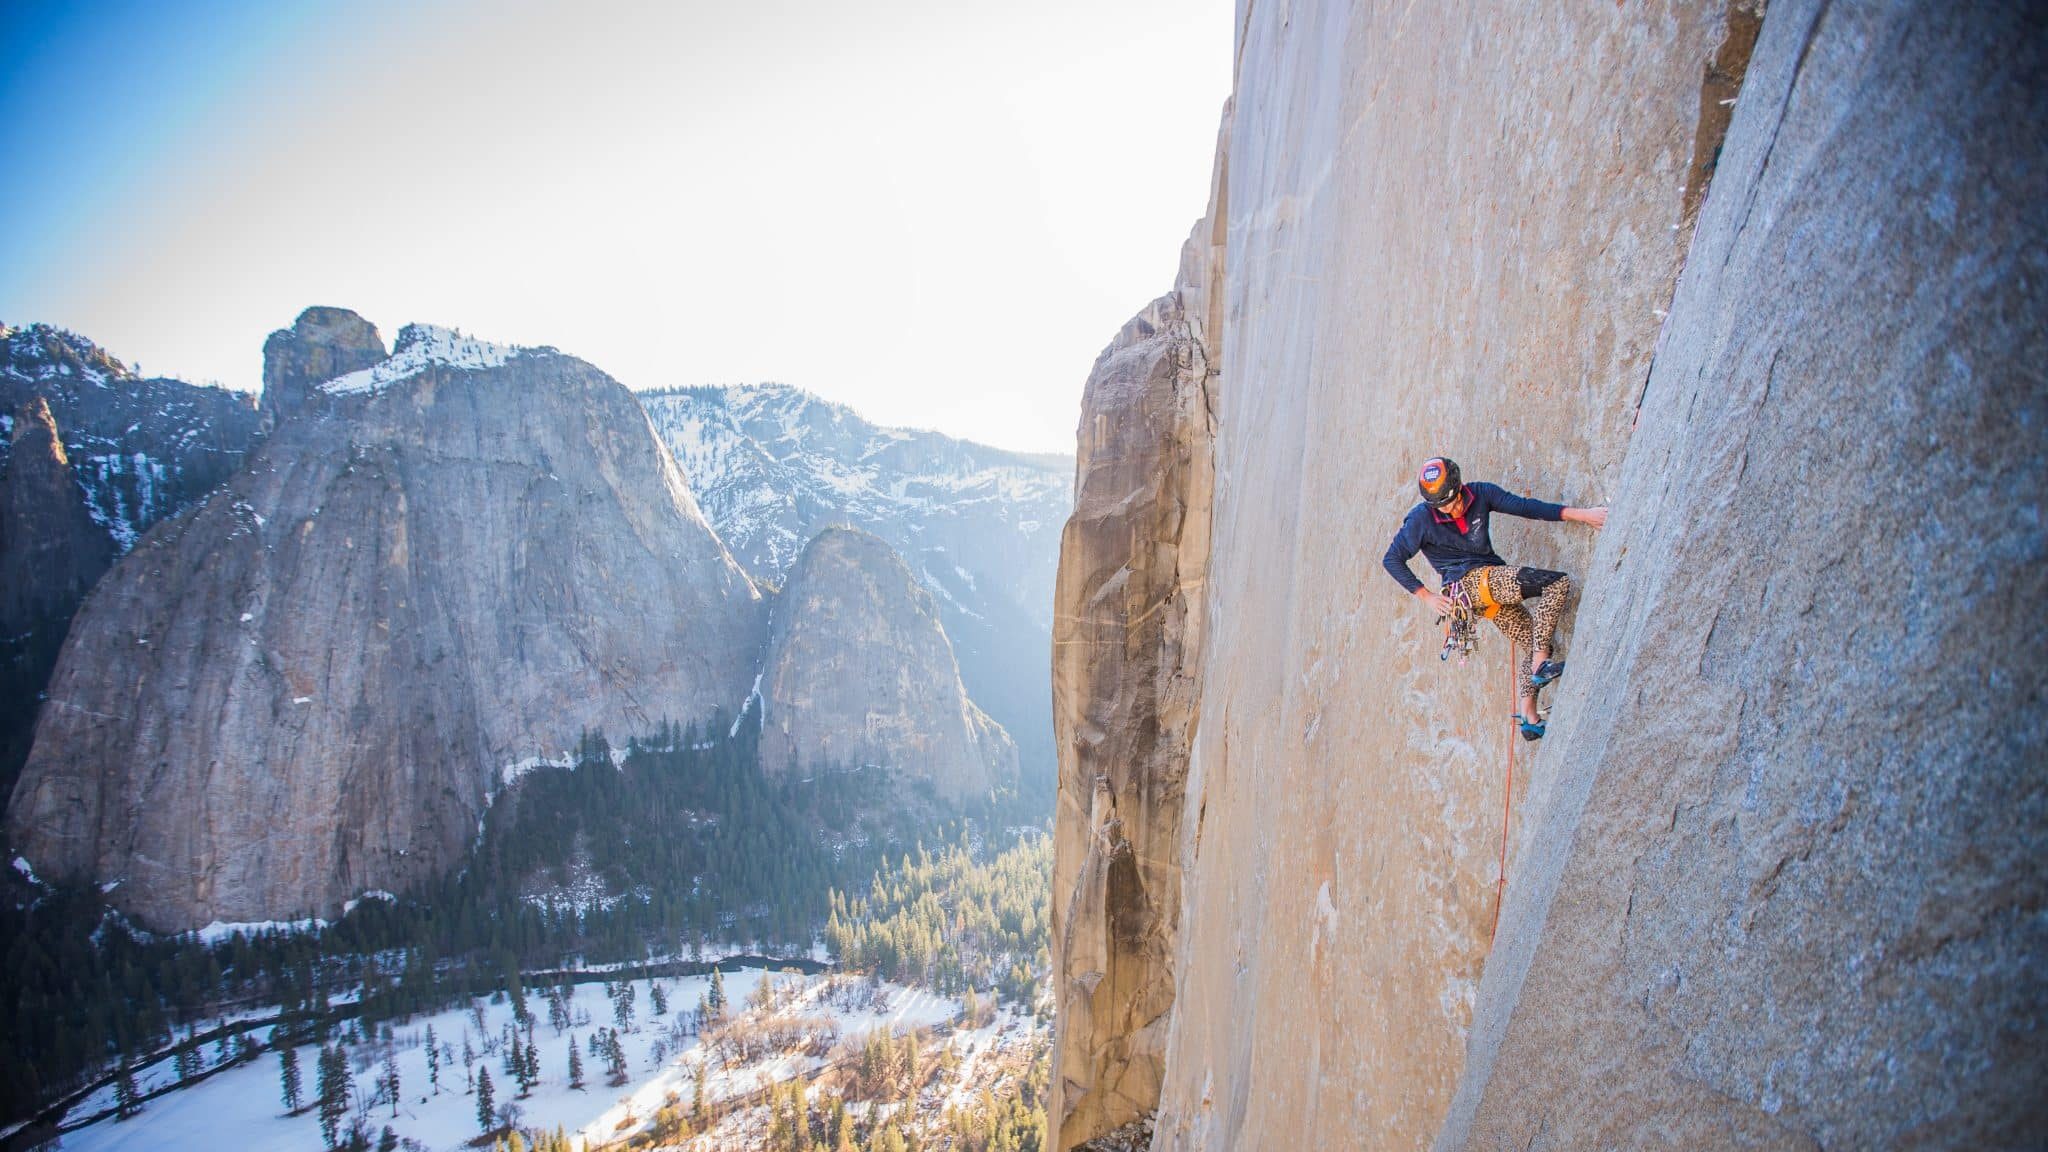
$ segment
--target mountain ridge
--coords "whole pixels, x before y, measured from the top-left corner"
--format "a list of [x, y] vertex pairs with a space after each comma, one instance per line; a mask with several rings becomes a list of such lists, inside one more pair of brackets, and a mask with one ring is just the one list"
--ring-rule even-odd
[[[405, 891], [461, 859], [500, 766], [559, 745], [581, 727], [625, 730], [737, 710], [761, 648], [761, 598], [690, 501], [680, 474], [625, 388], [581, 360], [539, 352], [484, 370], [430, 364], [381, 390], [332, 395], [307, 392], [308, 374], [283, 361], [270, 365], [279, 394], [295, 396], [254, 458], [188, 516], [162, 524], [104, 580], [67, 640], [9, 816], [15, 842], [46, 876], [121, 883], [113, 899], [158, 927], [260, 921], [328, 913], [365, 890]], [[349, 334], [348, 371], [385, 360], [366, 324]], [[345, 320], [310, 313], [300, 334], [311, 344]]]
[[636, 393], [696, 491], [707, 516], [750, 575], [769, 584], [781, 584], [806, 543], [825, 527], [847, 524], [887, 540], [936, 599], [970, 696], [1016, 740], [1028, 783], [1049, 790], [1053, 764], [1050, 695], [1045, 658], [1050, 642], [1058, 528], [1071, 508], [1073, 467], [1070, 458], [1041, 459], [932, 432], [879, 427], [846, 407], [785, 384], [645, 390]]

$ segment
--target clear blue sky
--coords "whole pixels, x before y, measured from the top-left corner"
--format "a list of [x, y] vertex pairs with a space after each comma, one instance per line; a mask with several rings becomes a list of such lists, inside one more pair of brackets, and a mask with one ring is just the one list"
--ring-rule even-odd
[[1169, 286], [1181, 240], [1203, 205], [1232, 46], [1229, 0], [1060, 0], [1007, 4], [931, 0], [584, 3], [193, 2], [7, 5], [0, 49], [0, 320], [70, 326], [150, 372], [256, 388], [262, 338], [311, 303], [355, 307], [390, 336], [407, 320], [449, 324], [494, 341], [552, 344], [590, 360], [634, 387], [773, 379], [805, 386], [877, 417], [1020, 448], [1070, 450], [1079, 389], [1094, 355], [1130, 314]]

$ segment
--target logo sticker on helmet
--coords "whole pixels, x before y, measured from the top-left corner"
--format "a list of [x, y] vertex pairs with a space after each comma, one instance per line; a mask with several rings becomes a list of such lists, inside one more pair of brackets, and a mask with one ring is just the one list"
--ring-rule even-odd
[[1433, 486], [1442, 477], [1442, 468], [1438, 463], [1432, 462], [1425, 467], [1422, 474], [1422, 478], [1425, 483]]

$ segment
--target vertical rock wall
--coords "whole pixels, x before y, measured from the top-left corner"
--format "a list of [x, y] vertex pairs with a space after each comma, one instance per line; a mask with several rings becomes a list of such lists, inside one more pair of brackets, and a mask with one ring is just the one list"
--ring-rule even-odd
[[59, 633], [78, 603], [117, 557], [114, 542], [90, 515], [47, 401], [38, 395], [22, 405], [14, 417], [9, 465], [0, 476], [0, 638], [10, 643], [25, 633], [53, 624]]
[[1076, 509], [1063, 534], [1054, 637], [1054, 709], [1060, 768], [1053, 902], [1057, 1052], [1048, 1110], [1058, 1147], [1066, 1148], [1153, 1113], [1161, 1087], [1180, 907], [1180, 848], [1187, 760], [1195, 719], [1195, 666], [1202, 647], [1202, 577], [1207, 561], [1214, 378], [1199, 319], [1210, 265], [1199, 229], [1181, 286], [1130, 321], [1099, 358], [1087, 384], [1077, 460]]
[[1501, 938], [1487, 965], [1468, 1073], [1440, 1147], [2025, 1148], [2048, 1132], [2048, 1059], [2043, 1059], [2048, 829], [2048, 626], [2042, 498], [2048, 470], [2048, 50], [2043, 5], [1773, 2], [1671, 314], [1579, 618], [1579, 662], [1557, 706], [1567, 719], [1542, 766], [1559, 774], [1557, 797], [1515, 869]]
[[[1252, 4], [1245, 14], [1228, 144], [1214, 532], [1200, 706], [1183, 822], [1184, 899], [1157, 1148], [1427, 1147], [1456, 1086], [1493, 915], [1510, 705], [1506, 643], [1490, 629], [1472, 665], [1443, 664], [1432, 622], [1377, 564], [1413, 493], [1412, 475], [1422, 457], [1448, 452], [1474, 477], [1579, 506], [1607, 501], [1679, 266], [1708, 68], [1727, 38], [1726, 10], [1692, 5], [1365, 6]], [[1494, 538], [1510, 560], [1587, 575], [1590, 529], [1500, 519]], [[1523, 749], [1537, 782], [1551, 778], [1547, 749]]]
[[[1062, 1149], [1144, 1111], [1144, 1087], [1159, 1082], [1153, 1149], [2023, 1146], [2042, 1126], [2043, 779], [2042, 516], [2044, 397], [2044, 13], [2041, 4], [1843, 3], [1414, 5], [1240, 4], [1237, 82], [1210, 219], [1213, 468], [1208, 561], [1164, 553], [1201, 601], [1178, 649], [1103, 594], [1161, 570], [1144, 495], [1086, 521], [1090, 429], [1123, 410], [1092, 382], [1083, 422], [1083, 509], [1070, 529], [1058, 607], [1086, 658], [1056, 647], [1063, 752], [1055, 913], [1061, 1004], [1054, 1096]], [[1582, 587], [1549, 739], [1521, 753], [1510, 797], [1507, 645], [1489, 628], [1473, 666], [1439, 663], [1437, 632], [1378, 567], [1422, 457], [1439, 451], [1516, 491], [1615, 510], [1609, 531], [1497, 520], [1495, 542], [1511, 561], [1570, 571]], [[1147, 933], [1115, 932], [1119, 836], [1143, 867]], [[1170, 428], [1134, 421], [1117, 451], [1139, 464], [1176, 459]], [[1127, 672], [1180, 662], [1170, 702], [1127, 691]], [[1145, 493], [1200, 469], [1157, 465], [1101, 490]], [[1500, 938], [1489, 940], [1504, 835], [1509, 880]], [[1155, 899], [1177, 881], [1178, 913]]]

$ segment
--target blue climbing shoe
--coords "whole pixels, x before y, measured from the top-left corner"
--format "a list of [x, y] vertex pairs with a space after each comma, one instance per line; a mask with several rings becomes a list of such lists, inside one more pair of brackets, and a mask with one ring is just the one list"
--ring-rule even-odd
[[1547, 660], [1536, 669], [1530, 680], [1532, 687], [1539, 689], [1553, 683], [1562, 676], [1565, 670], [1565, 662], [1561, 661]]
[[1534, 741], [1542, 739], [1546, 730], [1546, 724], [1539, 722], [1531, 722], [1517, 714], [1510, 714], [1518, 726], [1522, 738], [1527, 741]]

